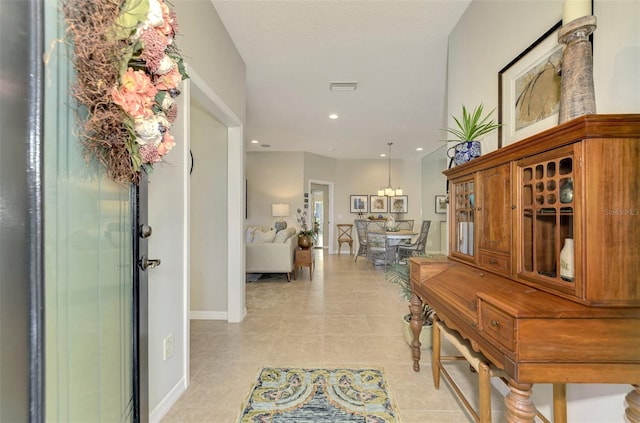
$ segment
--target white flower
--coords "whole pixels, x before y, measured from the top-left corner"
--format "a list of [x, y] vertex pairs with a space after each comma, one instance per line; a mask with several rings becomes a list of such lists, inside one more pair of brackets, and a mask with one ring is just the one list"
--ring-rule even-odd
[[164, 23], [162, 8], [158, 0], [149, 0], [149, 9], [147, 15], [147, 21], [144, 23], [153, 27], [157, 27], [163, 25]]
[[161, 60], [155, 73], [159, 75], [162, 75], [168, 72], [174, 68], [177, 64], [172, 58], [167, 55], [164, 55], [164, 56]]
[[160, 129], [160, 123], [155, 115], [151, 117], [147, 118], [136, 119], [135, 122], [136, 142], [139, 144], [144, 145], [151, 143], [157, 146], [162, 140], [163, 135]]
[[160, 90], [157, 95], [155, 99], [158, 104], [162, 109], [162, 110], [166, 112], [167, 111], [175, 104], [175, 100], [168, 91]]
[[166, 113], [161, 112], [156, 115], [155, 116], [157, 123], [158, 121], [159, 128], [164, 129], [169, 129], [171, 126], [165, 114]]

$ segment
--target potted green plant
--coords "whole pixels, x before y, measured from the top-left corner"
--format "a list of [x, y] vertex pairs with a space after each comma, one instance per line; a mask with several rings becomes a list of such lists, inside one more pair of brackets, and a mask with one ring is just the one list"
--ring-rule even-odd
[[[398, 286], [401, 298], [408, 302], [411, 298], [410, 275], [409, 264], [395, 263], [388, 268], [385, 274], [386, 280]], [[429, 349], [432, 345], [432, 331], [434, 310], [427, 304], [423, 304], [422, 311], [422, 316], [423, 324], [419, 339], [421, 344], [421, 349]], [[411, 317], [411, 312], [402, 316], [403, 326], [403, 336], [407, 344], [411, 346], [413, 335], [410, 325]]]
[[495, 123], [496, 122], [490, 118], [495, 109], [483, 116], [483, 103], [474, 108], [470, 113], [463, 103], [462, 110], [462, 116], [460, 119], [452, 115], [457, 127], [450, 127], [445, 130], [455, 136], [460, 142], [449, 149], [449, 156], [457, 166], [481, 155], [481, 149], [479, 139], [482, 136], [487, 134], [503, 125]]
[[296, 219], [301, 228], [298, 234], [298, 246], [305, 249], [310, 248], [313, 244], [313, 230], [309, 230], [307, 224], [307, 211], [302, 211], [298, 207]]

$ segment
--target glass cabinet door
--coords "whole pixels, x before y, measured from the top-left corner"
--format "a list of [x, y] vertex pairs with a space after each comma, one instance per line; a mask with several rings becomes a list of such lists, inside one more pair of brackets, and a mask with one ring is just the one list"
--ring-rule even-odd
[[468, 259], [474, 257], [474, 245], [475, 201], [475, 183], [473, 179], [453, 183], [453, 196], [452, 200], [453, 208], [453, 235], [451, 246], [451, 250], [452, 254], [461, 256]]
[[573, 149], [564, 147], [547, 159], [530, 160], [519, 164], [519, 177], [521, 194], [519, 211], [521, 222], [521, 260], [520, 273], [559, 287], [565, 286], [571, 292], [575, 278], [575, 254], [573, 246], [574, 230], [574, 166]]

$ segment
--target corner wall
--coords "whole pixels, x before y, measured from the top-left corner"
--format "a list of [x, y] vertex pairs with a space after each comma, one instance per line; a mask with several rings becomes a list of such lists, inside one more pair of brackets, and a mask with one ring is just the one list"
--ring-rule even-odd
[[[189, 382], [188, 356], [189, 337], [188, 310], [184, 313], [180, 312], [188, 303], [188, 246], [189, 234], [185, 233], [183, 238], [175, 239], [174, 249], [175, 253], [163, 260], [162, 267], [157, 270], [164, 272], [177, 266], [181, 268], [180, 277], [172, 278], [171, 283], [152, 285], [149, 304], [149, 405], [151, 422], [160, 421], [184, 391]], [[217, 95], [219, 102], [229, 109], [223, 111], [240, 119], [229, 129], [230, 139], [241, 138], [242, 124], [246, 119], [246, 67], [227, 32], [210, 0], [172, 0], [181, 32], [176, 42], [186, 63], [198, 73], [199, 79]], [[230, 246], [224, 261], [237, 261], [238, 266], [227, 266], [231, 273], [237, 267], [238, 286], [229, 286], [230, 291], [243, 291], [238, 294], [221, 290], [214, 294], [227, 297], [229, 302], [233, 296], [244, 298], [244, 279], [242, 275], [244, 259], [243, 248], [239, 241], [242, 236], [242, 224], [235, 218], [244, 214], [241, 199], [242, 186], [240, 182], [244, 168], [244, 143], [240, 140], [236, 143], [228, 145], [227, 156], [231, 161], [228, 166], [228, 179], [229, 193], [220, 207], [227, 207], [231, 204], [236, 209], [229, 209], [224, 227], [235, 233], [232, 238], [238, 240], [237, 245]], [[165, 207], [157, 212], [188, 229], [189, 211], [183, 200], [189, 197], [189, 171], [187, 160], [179, 164], [177, 155], [171, 157], [185, 179], [178, 195], [164, 198]], [[160, 353], [163, 339], [170, 333], [174, 335], [175, 351], [173, 356], [164, 361]], [[189, 138], [180, 139], [176, 136], [177, 146], [185, 146]], [[189, 111], [181, 109], [178, 114], [187, 118]], [[200, 159], [196, 164], [206, 165], [208, 161]], [[159, 178], [161, 168], [154, 173]]]

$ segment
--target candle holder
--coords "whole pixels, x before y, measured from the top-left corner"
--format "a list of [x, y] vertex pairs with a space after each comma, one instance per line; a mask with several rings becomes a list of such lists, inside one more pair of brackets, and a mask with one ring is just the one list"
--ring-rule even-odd
[[596, 16], [588, 15], [576, 19], [562, 26], [558, 33], [558, 41], [566, 45], [563, 54], [561, 81], [561, 92], [559, 118], [559, 124], [583, 115], [596, 113], [595, 98], [593, 78], [593, 63], [591, 43], [589, 37], [596, 28]]

